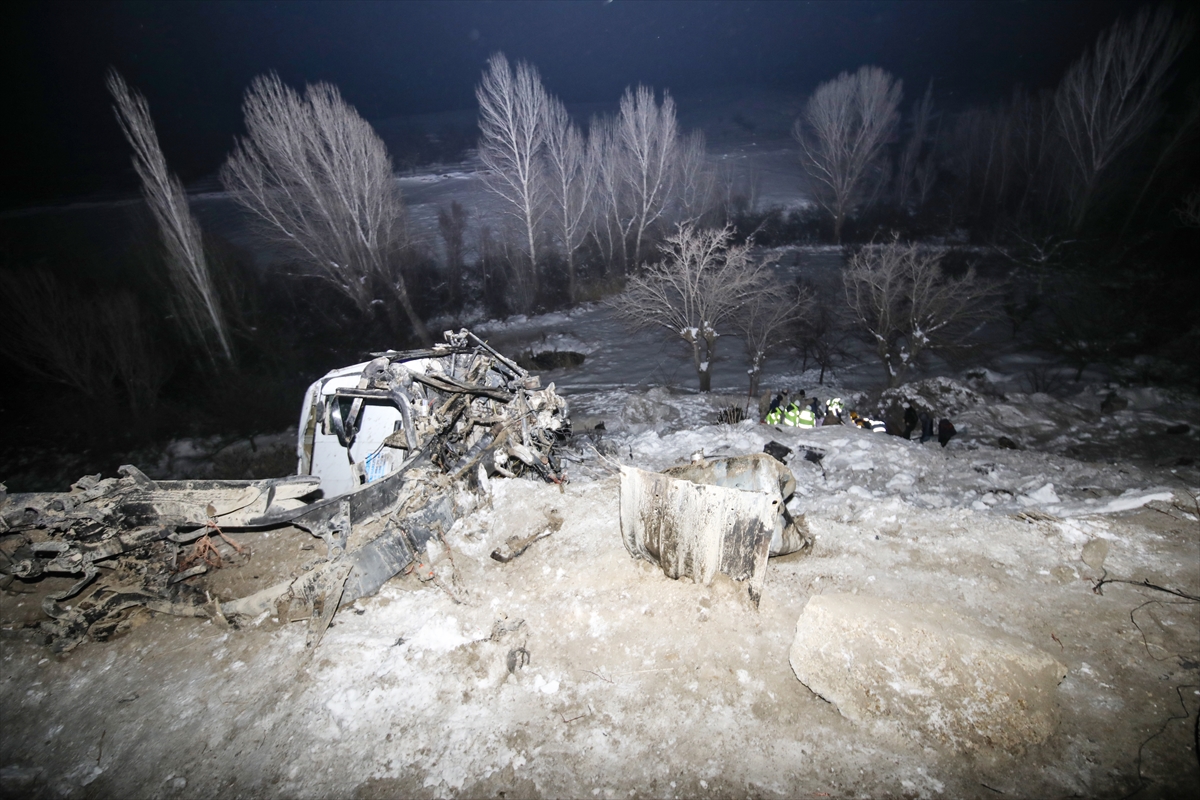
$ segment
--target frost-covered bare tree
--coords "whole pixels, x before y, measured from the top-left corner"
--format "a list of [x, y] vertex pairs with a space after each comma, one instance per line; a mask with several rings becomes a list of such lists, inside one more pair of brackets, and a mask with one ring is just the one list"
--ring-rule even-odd
[[748, 244], [732, 244], [733, 228], [702, 230], [686, 223], [679, 226], [660, 248], [664, 258], [628, 280], [625, 292], [609, 301], [617, 314], [637, 328], [661, 327], [678, 336], [690, 346], [701, 392], [711, 390], [711, 370], [720, 328], [731, 320], [750, 299], [759, 296], [769, 278], [768, 270], [751, 258]]
[[609, 265], [619, 264], [625, 273], [640, 267], [665, 228], [674, 223], [687, 222], [697, 228], [711, 224], [720, 199], [716, 177], [707, 160], [703, 135], [698, 132], [686, 137], [679, 134], [674, 102], [665, 91], [660, 104], [651, 88], [641, 86], [624, 92], [616, 119], [592, 119], [587, 143], [597, 162], [595, 205], [590, 232]]
[[797, 325], [810, 314], [816, 304], [811, 291], [804, 287], [780, 288], [775, 281], [763, 280], [757, 290], [749, 295], [733, 319], [735, 329], [741, 334], [750, 363], [748, 370], [749, 386], [748, 395], [753, 397], [758, 395], [763, 364], [771, 353], [790, 338]]
[[432, 339], [413, 306], [402, 270], [408, 245], [405, 208], [384, 143], [370, 126], [330, 83], [308, 85], [303, 95], [284, 85], [276, 74], [257, 77], [247, 92], [243, 107], [247, 135], [239, 140], [219, 176], [232, 197], [254, 216], [262, 230], [296, 254], [317, 275], [349, 299], [363, 316], [370, 316], [378, 303], [391, 315], [394, 307], [378, 295], [386, 292], [399, 301], [412, 331], [425, 343]]
[[143, 96], [130, 90], [123, 78], [114, 70], [108, 74], [107, 86], [115, 101], [115, 112], [123, 133], [134, 151], [133, 163], [142, 185], [144, 198], [154, 217], [162, 242], [169, 277], [174, 293], [172, 304], [187, 336], [197, 341], [214, 364], [220, 359], [232, 364], [233, 356], [228, 324], [206, 260], [200, 227], [190, 210], [181, 181], [169, 173], [151, 118], [147, 102]]
[[600, 165], [595, 149], [590, 149], [578, 126], [573, 122], [560, 101], [552, 97], [547, 100], [546, 117], [545, 158], [554, 235], [562, 249], [567, 268], [568, 296], [573, 303], [577, 296], [577, 277], [576, 254], [586, 238], [590, 227], [593, 195], [596, 189]]
[[865, 247], [851, 257], [844, 273], [846, 300], [857, 322], [874, 346], [885, 370], [888, 387], [899, 386], [923, 352], [959, 346], [967, 332], [981, 320], [985, 303], [993, 288], [976, 278], [973, 268], [957, 280], [944, 275], [940, 263], [942, 254], [895, 242]]
[[680, 146], [674, 100], [664, 91], [661, 106], [657, 101], [653, 89], [639, 85], [636, 90], [625, 89], [616, 123], [617, 134], [624, 151], [625, 176], [630, 204], [632, 241], [632, 266], [640, 265], [647, 234], [662, 218], [670, 204], [677, 174]]
[[854, 73], [844, 72], [836, 78], [820, 85], [806, 103], [801, 117], [793, 126], [793, 135], [800, 143], [805, 169], [813, 181], [817, 202], [833, 216], [835, 238], [840, 244], [843, 225], [847, 216], [854, 211], [863, 196], [878, 188], [870, 179], [879, 166], [884, 147], [894, 135], [899, 121], [898, 107], [902, 96], [902, 83], [881, 68], [864, 66]]
[[1169, 7], [1163, 6], [1155, 10], [1144, 8], [1130, 21], [1120, 20], [1100, 36], [1093, 48], [1071, 66], [1057, 89], [1056, 100], [1060, 129], [1074, 172], [1070, 217], [1073, 229], [1081, 227], [1093, 205], [1102, 176], [1119, 155], [1151, 128], [1160, 116], [1160, 99], [1169, 82], [1172, 66], [1190, 38], [1190, 24], [1180, 24]]
[[501, 199], [506, 213], [519, 229], [525, 258], [517, 276], [518, 282], [527, 286], [533, 300], [539, 289], [539, 251], [543, 220], [548, 208], [548, 189], [542, 152], [546, 140], [549, 98], [534, 67], [520, 61], [514, 70], [502, 53], [496, 53], [490, 59], [476, 93], [479, 109], [479, 157], [488, 172], [485, 178], [486, 187]]

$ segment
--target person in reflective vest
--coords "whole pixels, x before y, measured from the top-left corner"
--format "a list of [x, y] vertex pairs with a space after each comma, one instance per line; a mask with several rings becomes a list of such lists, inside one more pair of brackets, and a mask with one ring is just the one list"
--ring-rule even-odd
[[789, 391], [784, 389], [775, 396], [764, 418], [764, 423], [776, 425], [784, 423], [784, 417], [791, 403]]
[[[775, 395], [764, 418], [765, 421], [772, 424], [776, 423], [782, 418], [782, 414], [789, 401], [789, 390], [785, 389]], [[771, 414], [778, 411], [776, 419], [772, 423]]]
[[826, 410], [825, 424], [843, 424], [845, 417], [845, 409], [843, 401], [839, 398], [833, 398], [827, 403]]
[[851, 411], [850, 415], [853, 422], [860, 428], [874, 432], [886, 433], [886, 426], [884, 422], [880, 420], [858, 415]]
[[796, 420], [795, 425], [802, 428], [816, 428], [816, 415], [811, 406], [805, 406], [803, 409], [799, 410], [796, 416]]
[[788, 404], [786, 408], [778, 407], [770, 411], [765, 418], [766, 424], [781, 424], [792, 427], [816, 428], [816, 416], [810, 406], [803, 406], [798, 402], [794, 401]]

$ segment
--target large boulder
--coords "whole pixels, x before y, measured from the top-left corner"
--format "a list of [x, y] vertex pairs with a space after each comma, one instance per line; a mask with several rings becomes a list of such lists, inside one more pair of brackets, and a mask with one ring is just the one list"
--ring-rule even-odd
[[941, 606], [904, 603], [863, 595], [829, 594], [811, 597], [799, 618], [789, 660], [798, 679], [814, 692], [837, 707], [842, 715], [858, 723], [890, 722], [907, 732], [962, 750], [989, 748], [1016, 752], [1047, 739], [1059, 722], [1054, 690], [1066, 674], [1066, 668], [1051, 656], [1016, 638], [984, 627], [980, 623]]

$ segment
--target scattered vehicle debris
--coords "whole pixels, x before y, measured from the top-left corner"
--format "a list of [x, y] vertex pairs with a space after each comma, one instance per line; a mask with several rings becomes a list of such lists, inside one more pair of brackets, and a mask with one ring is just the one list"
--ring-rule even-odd
[[535, 542], [552, 534], [560, 529], [564, 521], [562, 516], [557, 510], [553, 509], [547, 513], [547, 526], [530, 535], [522, 537], [517, 536], [509, 537], [504, 546], [496, 549], [489, 555], [492, 559], [502, 563], [508, 563], [522, 554]]
[[764, 453], [770, 455], [781, 463], [786, 463], [788, 456], [793, 452], [791, 448], [776, 441], [772, 440], [764, 446]]
[[[437, 581], [455, 597], [455, 581], [438, 578], [446, 550], [439, 541], [455, 520], [453, 484], [485, 485], [490, 475], [532, 475], [557, 484], [567, 480], [557, 450], [571, 429], [566, 402], [554, 390], [465, 329], [445, 334], [446, 343], [426, 350], [377, 353], [371, 361], [331, 372], [311, 386], [304, 399], [298, 443], [299, 475], [252, 481], [189, 480], [156, 482], [131, 465], [120, 468], [118, 478], [83, 477], [64, 493], [6, 494], [0, 486], [0, 551], [4, 581], [35, 582], [49, 576], [72, 576], [69, 587], [46, 594], [41, 608], [51, 619], [40, 626], [56, 650], [69, 650], [89, 635], [99, 639], [111, 634], [128, 608], [141, 607], [170, 614], [218, 618], [233, 623], [267, 614], [283, 621], [308, 620], [310, 646], [316, 646], [338, 608], [377, 591], [388, 579], [417, 563], [421, 579]], [[326, 554], [311, 559], [291, 578], [237, 599], [218, 601], [206, 591], [205, 577], [232, 558], [244, 561], [254, 556], [230, 534], [290, 525], [324, 541]]]
[[688, 577], [707, 586], [719, 571], [737, 581], [746, 581], [750, 598], [756, 607], [761, 597], [768, 556], [791, 554], [809, 548], [812, 541], [803, 518], [793, 518], [785, 505], [795, 490], [795, 478], [786, 466], [769, 454], [760, 453], [727, 458], [703, 459], [656, 474], [630, 467], [621, 467], [621, 527], [624, 544], [632, 556], [656, 563], [672, 578]]

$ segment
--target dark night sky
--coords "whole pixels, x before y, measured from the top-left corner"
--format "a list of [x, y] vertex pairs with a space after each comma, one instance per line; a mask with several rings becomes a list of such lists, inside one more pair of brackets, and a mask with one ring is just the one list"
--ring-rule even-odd
[[865, 63], [879, 64], [904, 79], [910, 97], [934, 77], [940, 104], [1001, 99], [1019, 82], [1034, 88], [1051, 85], [1101, 30], [1139, 5], [1131, 2], [648, 2], [581, 0], [574, 2], [398, 2], [390, 3], [226, 2], [9, 3], [0, 14], [0, 40], [8, 93], [0, 206], [11, 207], [98, 192], [133, 191], [137, 187], [103, 82], [110, 65], [148, 97], [170, 166], [187, 181], [215, 171], [240, 130], [240, 97], [253, 76], [274, 69], [290, 84], [331, 80], [367, 119], [473, 107], [473, 88], [488, 55], [497, 50], [537, 65], [548, 88], [568, 103], [616, 101], [625, 86], [639, 82], [670, 89], [678, 97], [738, 85], [807, 92], [817, 83]]

